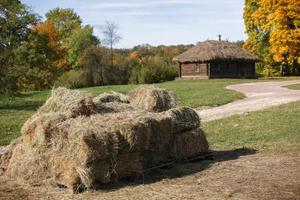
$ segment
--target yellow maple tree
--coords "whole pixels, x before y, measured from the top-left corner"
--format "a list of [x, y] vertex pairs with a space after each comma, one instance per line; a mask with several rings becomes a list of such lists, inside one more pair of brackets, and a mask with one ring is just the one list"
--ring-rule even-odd
[[[250, 29], [249, 33], [257, 33], [256, 37], [249, 37], [252, 35], [248, 33], [249, 38], [246, 42], [245, 47], [248, 48], [256, 45], [261, 35], [265, 35], [267, 39], [264, 45], [268, 48], [267, 51], [275, 62], [284, 67], [292, 73], [294, 73], [298, 65], [299, 68], [300, 60], [300, 0], [247, 0], [244, 12], [244, 17], [246, 28]], [[252, 24], [248, 24], [250, 20]]]

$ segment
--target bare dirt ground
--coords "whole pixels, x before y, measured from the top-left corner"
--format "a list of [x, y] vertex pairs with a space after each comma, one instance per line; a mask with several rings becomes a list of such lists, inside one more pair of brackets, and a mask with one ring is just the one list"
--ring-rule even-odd
[[285, 86], [295, 84], [299, 84], [300, 80], [293, 80], [291, 81], [284, 81], [264, 82], [252, 83], [238, 84], [227, 86], [227, 90], [228, 89], [234, 90], [243, 93], [246, 97], [245, 99], [239, 100], [219, 107], [206, 109], [198, 110], [198, 114], [199, 114], [203, 122], [215, 120], [227, 117], [238, 114], [242, 114], [267, 108], [274, 106], [288, 103], [300, 100], [300, 91], [288, 89], [281, 86]]
[[51, 186], [30, 186], [5, 177], [0, 177], [0, 199], [133, 199], [137, 200], [142, 199], [234, 199], [252, 200], [256, 199], [265, 200], [269, 199], [280, 200], [300, 200], [300, 153], [294, 153], [275, 154], [271, 153], [258, 153], [250, 149], [238, 149], [238, 150], [223, 152], [214, 152], [214, 159], [194, 162], [193, 163], [179, 164], [167, 169], [161, 169], [146, 175], [134, 181], [128, 182], [122, 182], [109, 186], [91, 191], [86, 191], [80, 194], [72, 194], [68, 189]]

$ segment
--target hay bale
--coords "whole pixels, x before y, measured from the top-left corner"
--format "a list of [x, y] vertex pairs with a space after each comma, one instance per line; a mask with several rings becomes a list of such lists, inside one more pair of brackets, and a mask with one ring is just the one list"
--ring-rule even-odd
[[144, 168], [143, 161], [143, 156], [138, 152], [135, 152], [131, 153], [124, 153], [117, 155], [117, 156], [113, 162], [112, 160], [112, 173], [111, 175], [112, 179], [116, 181], [117, 180], [128, 177], [134, 177], [141, 174]]
[[[90, 96], [76, 91], [72, 91], [62, 88], [53, 91], [51, 96], [35, 115], [28, 119], [21, 128], [22, 138], [11, 144], [7, 151], [1, 158], [1, 167], [5, 175], [27, 180], [31, 183], [44, 180], [50, 180], [55, 184], [63, 184], [75, 192], [84, 188], [92, 188], [94, 184], [99, 183], [105, 184], [122, 178], [139, 174], [146, 168], [171, 160], [180, 160], [191, 157], [206, 151], [208, 147], [206, 139], [199, 128], [200, 120], [196, 112], [189, 108], [175, 108], [162, 112], [150, 112], [145, 109], [138, 109], [135, 103], [129, 104], [117, 101], [97, 103], [97, 106], [92, 102]], [[167, 108], [175, 106], [171, 102], [169, 94], [156, 89], [146, 89], [148, 98], [152, 99], [151, 110], [159, 111], [164, 110], [160, 106], [167, 104]]]
[[42, 146], [46, 144], [50, 141], [52, 137], [51, 134], [55, 131], [51, 131], [59, 124], [67, 119], [65, 115], [57, 113], [46, 113], [44, 114], [34, 115], [25, 122], [21, 128], [21, 133], [24, 141], [31, 147], [35, 147]]
[[71, 90], [61, 87], [58, 88], [53, 90], [52, 89], [51, 95], [42, 107], [41, 106], [37, 112], [38, 115], [47, 113], [51, 112], [64, 114], [67, 117], [75, 117], [80, 115], [84, 115], [88, 116], [94, 113], [96, 113], [96, 107], [93, 101], [91, 95], [86, 94], [82, 93], [78, 90]]
[[166, 112], [166, 115], [170, 117], [172, 121], [172, 125], [171, 130], [173, 133], [179, 133], [191, 130], [196, 129], [200, 126], [200, 118], [198, 114], [193, 109], [186, 107], [182, 107], [178, 108], [175, 108], [170, 110]]
[[161, 89], [151, 86], [141, 86], [129, 93], [128, 99], [129, 99], [130, 104], [138, 108], [146, 110], [150, 112], [160, 112], [168, 110], [172, 108], [176, 107], [177, 103], [176, 101], [176, 97], [174, 93]]
[[175, 135], [174, 148], [174, 157], [178, 160], [184, 160], [186, 159], [195, 157], [208, 152], [208, 148], [209, 148], [207, 139], [202, 129], [199, 128], [194, 130], [178, 134]]
[[93, 100], [96, 105], [98, 104], [111, 102], [128, 103], [129, 103], [128, 97], [125, 95], [124, 94], [112, 91], [111, 93], [106, 93], [106, 92], [101, 94], [98, 96], [93, 98]]
[[32, 149], [28, 147], [21, 137], [11, 143], [6, 152], [1, 158], [0, 164], [2, 171], [2, 175], [5, 175], [9, 177], [12, 177], [19, 180], [25, 180], [30, 184], [35, 185], [40, 184], [47, 179], [47, 173], [45, 173], [45, 169], [48, 167], [44, 156], [40, 154], [36, 154], [36, 151], [32, 151]]
[[97, 112], [100, 114], [116, 113], [123, 112], [134, 112], [135, 110], [135, 109], [132, 105], [125, 103], [111, 102], [107, 102], [109, 103], [96, 104], [97, 108]]
[[16, 146], [23, 142], [21, 137], [20, 137], [16, 139], [11, 142], [5, 150], [5, 151], [2, 156], [1, 154], [0, 161], [0, 169], [1, 169], [0, 173], [2, 176], [5, 170], [6, 170], [13, 155], [13, 151]]

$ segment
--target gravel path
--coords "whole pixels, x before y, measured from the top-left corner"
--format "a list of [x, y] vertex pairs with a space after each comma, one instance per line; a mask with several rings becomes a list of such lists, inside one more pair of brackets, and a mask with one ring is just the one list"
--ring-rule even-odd
[[201, 118], [203, 122], [211, 121], [228, 117], [233, 115], [242, 114], [267, 108], [300, 100], [300, 90], [292, 90], [281, 86], [285, 86], [295, 84], [300, 84], [300, 80], [293, 80], [291, 81], [280, 81], [268, 82], [250, 83], [230, 85], [225, 88], [237, 91], [242, 93], [247, 97], [244, 99], [235, 101], [231, 103], [221, 106], [214, 108], [206, 109], [197, 111]]

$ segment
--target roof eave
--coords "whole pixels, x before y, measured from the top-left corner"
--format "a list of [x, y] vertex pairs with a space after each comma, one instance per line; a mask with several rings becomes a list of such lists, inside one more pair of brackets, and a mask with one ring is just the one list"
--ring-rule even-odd
[[206, 62], [223, 61], [236, 61], [253, 62], [262, 62], [263, 60], [259, 58], [253, 58], [249, 59], [245, 58], [231, 58], [233, 59], [227, 58], [218, 58], [206, 60], [196, 59], [185, 59], [175, 58], [174, 57], [173, 62], [188, 63], [195, 63], [199, 62], [203, 63]]

